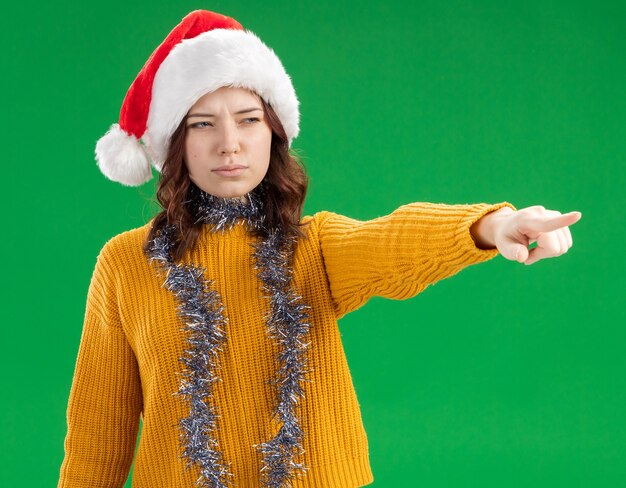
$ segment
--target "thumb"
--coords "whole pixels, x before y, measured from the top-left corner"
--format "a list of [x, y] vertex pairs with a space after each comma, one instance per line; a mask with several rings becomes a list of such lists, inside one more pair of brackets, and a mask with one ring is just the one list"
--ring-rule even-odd
[[524, 262], [528, 259], [529, 253], [528, 249], [524, 246], [520, 244], [514, 244], [507, 247], [505, 251], [501, 253], [508, 259], [513, 260], [519, 262]]

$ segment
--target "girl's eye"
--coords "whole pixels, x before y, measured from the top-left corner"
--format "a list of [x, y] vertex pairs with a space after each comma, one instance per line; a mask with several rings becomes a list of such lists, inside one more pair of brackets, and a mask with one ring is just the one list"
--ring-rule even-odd
[[[195, 128], [203, 128], [209, 126], [213, 126], [210, 122], [206, 121], [201, 121], [203, 122], [199, 122], [191, 124], [190, 127]], [[260, 119], [255, 117], [243, 119], [246, 123], [250, 124], [255, 123], [260, 121]]]
[[207, 124], [211, 125], [210, 123], [206, 121], [201, 121], [203, 122], [198, 122], [191, 125], [190, 127], [195, 127], [199, 128], [202, 127], [206, 127], [206, 125], [201, 125], [203, 124]]

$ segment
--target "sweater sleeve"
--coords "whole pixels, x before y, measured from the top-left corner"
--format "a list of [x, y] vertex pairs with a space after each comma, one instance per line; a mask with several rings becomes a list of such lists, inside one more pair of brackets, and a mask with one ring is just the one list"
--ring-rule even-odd
[[365, 221], [361, 221], [328, 211], [322, 211], [319, 226], [319, 240], [337, 319], [365, 304], [373, 295], [399, 300], [413, 297], [435, 282], [455, 274], [469, 265], [489, 260], [500, 253], [497, 249], [481, 249], [477, 247], [470, 233], [470, 226], [486, 214], [506, 206], [517, 210], [511, 203], [449, 205], [435, 203], [415, 202], [401, 206], [388, 215]]
[[106, 244], [98, 257], [89, 288], [84, 321], [67, 410], [67, 432], [64, 444], [65, 454], [60, 471], [59, 488], [120, 488], [124, 486], [132, 464], [141, 413], [143, 408], [142, 393], [137, 361], [120, 322], [116, 297], [116, 280], [111, 255]]

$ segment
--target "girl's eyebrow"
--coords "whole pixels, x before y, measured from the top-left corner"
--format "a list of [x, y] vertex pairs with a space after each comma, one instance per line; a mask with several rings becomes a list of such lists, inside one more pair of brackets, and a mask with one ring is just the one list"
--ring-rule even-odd
[[[186, 118], [197, 117], [215, 117], [215, 115], [206, 113], [197, 113], [193, 114], [190, 114], [186, 116]], [[235, 113], [236, 114], [240, 114], [247, 113], [255, 111], [262, 111], [262, 109], [257, 107], [251, 107], [253, 108], [249, 108], [241, 110]]]

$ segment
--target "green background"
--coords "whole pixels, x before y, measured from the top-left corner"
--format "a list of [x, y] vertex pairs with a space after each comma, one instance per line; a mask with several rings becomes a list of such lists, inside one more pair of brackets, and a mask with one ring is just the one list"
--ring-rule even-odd
[[574, 245], [565, 255], [527, 266], [498, 257], [440, 282], [411, 300], [395, 301], [377, 297], [339, 322], [369, 440], [375, 487], [626, 487], [626, 396], [623, 223], [626, 146], [626, 9], [624, 2], [506, 1], [394, 2], [201, 2], [143, 1], [11, 3], [2, 8], [2, 151], [4, 178], [2, 252], [4, 256], [2, 290], [0, 486], [19, 487], [56, 486], [66, 430], [65, 413], [80, 336], [88, 285], [98, 252], [110, 237], [146, 222], [153, 214], [154, 179], [140, 188], [123, 187], [101, 176], [94, 160], [94, 143], [117, 118], [125, 91], [153, 49], [186, 13], [200, 7], [233, 16], [275, 50], [292, 78], [301, 103], [301, 134], [293, 145], [303, 156], [311, 181], [304, 214], [326, 209], [363, 220], [383, 215], [408, 202], [466, 203], [511, 201], [518, 209], [537, 204], [564, 213], [578, 209], [583, 219], [571, 227]]

